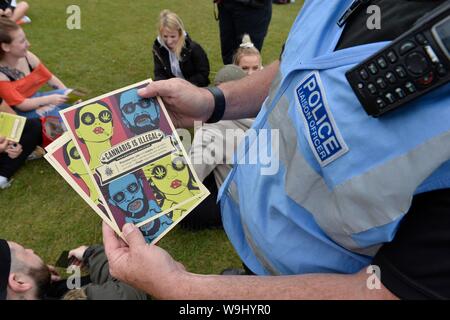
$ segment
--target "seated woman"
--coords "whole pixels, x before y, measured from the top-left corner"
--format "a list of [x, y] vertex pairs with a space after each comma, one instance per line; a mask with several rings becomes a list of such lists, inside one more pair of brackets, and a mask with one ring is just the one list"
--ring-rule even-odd
[[[10, 186], [11, 178], [14, 174], [23, 164], [28, 157], [42, 141], [40, 120], [35, 119], [28, 119], [26, 123], [19, 143], [14, 143], [0, 136], [0, 189], [4, 189]], [[0, 101], [0, 112], [9, 112], [13, 113], [13, 111]]]
[[154, 69], [154, 80], [163, 80], [176, 77], [184, 79], [199, 87], [206, 87], [209, 83], [209, 76], [210, 68], [209, 61], [205, 52], [202, 47], [191, 39], [185, 31], [183, 23], [179, 17], [174, 13], [168, 10], [164, 10], [160, 13], [159, 34], [153, 45]]
[[[38, 118], [50, 115], [58, 116], [58, 111], [67, 106], [63, 104], [67, 99], [66, 93], [68, 89], [57, 77], [52, 74], [38, 58], [32, 53], [28, 49], [30, 45], [22, 28], [10, 20], [5, 18], [0, 18], [0, 97], [20, 115], [30, 118]], [[56, 90], [46, 92], [38, 92], [46, 83]]]

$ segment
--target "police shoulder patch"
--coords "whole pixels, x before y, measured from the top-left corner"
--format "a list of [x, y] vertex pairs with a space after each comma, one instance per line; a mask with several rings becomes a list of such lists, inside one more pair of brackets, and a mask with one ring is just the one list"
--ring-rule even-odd
[[314, 71], [306, 76], [295, 89], [302, 116], [307, 134], [308, 141], [319, 164], [324, 167], [344, 155], [349, 150], [339, 131], [332, 114], [330, 111], [326, 97], [324, 88], [318, 72]]

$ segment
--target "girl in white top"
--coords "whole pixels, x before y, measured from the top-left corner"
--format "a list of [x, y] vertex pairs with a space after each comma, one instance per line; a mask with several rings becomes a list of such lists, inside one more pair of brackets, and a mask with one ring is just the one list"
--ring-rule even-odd
[[[238, 120], [223, 120], [213, 124], [205, 124], [196, 131], [190, 151], [190, 157], [199, 179], [204, 180], [213, 170], [217, 186], [221, 185], [231, 169], [234, 151], [247, 130], [250, 128], [253, 123], [254, 119], [242, 119]], [[249, 76], [263, 68], [262, 63], [262, 58], [259, 51], [252, 42], [249, 35], [245, 33], [241, 44], [234, 54], [233, 61], [234, 65], [227, 65], [218, 72], [214, 82], [215, 85], [225, 82], [235, 80], [241, 77]], [[233, 70], [236, 66], [240, 67], [245, 73], [239, 75]]]

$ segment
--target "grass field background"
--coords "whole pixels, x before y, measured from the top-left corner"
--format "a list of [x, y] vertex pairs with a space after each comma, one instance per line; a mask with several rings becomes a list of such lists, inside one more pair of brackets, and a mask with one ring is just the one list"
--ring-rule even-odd
[[[87, 88], [93, 97], [154, 76], [151, 47], [157, 33], [157, 23], [159, 12], [167, 8], [180, 15], [191, 37], [207, 51], [211, 66], [211, 80], [222, 65], [220, 47], [218, 23], [214, 20], [212, 0], [110, 0], [27, 0], [31, 7], [29, 14], [33, 22], [23, 27], [32, 46], [30, 50], [39, 56], [49, 69], [61, 79], [67, 86]], [[47, 263], [54, 263], [61, 252], [85, 244], [101, 243], [101, 220], [66, 183], [44, 159], [28, 162], [14, 177], [14, 183], [10, 189], [0, 191], [0, 237], [15, 241], [34, 249]], [[191, 271], [199, 273], [218, 273], [226, 267], [240, 266], [240, 261], [222, 230], [186, 231], [177, 227], [158, 243]], [[291, 25], [301, 6], [302, 1], [287, 5], [274, 5], [272, 21], [262, 52], [264, 62], [269, 63], [278, 57]], [[81, 10], [81, 30], [70, 30], [65, 26], [68, 15], [65, 11], [69, 5], [78, 5]]]

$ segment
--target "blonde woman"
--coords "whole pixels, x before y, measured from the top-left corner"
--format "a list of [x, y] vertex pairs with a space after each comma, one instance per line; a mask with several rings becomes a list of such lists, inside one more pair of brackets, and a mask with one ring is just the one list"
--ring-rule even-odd
[[178, 15], [168, 10], [164, 10], [160, 13], [159, 26], [159, 34], [153, 45], [154, 69], [154, 80], [163, 80], [176, 77], [184, 79], [199, 87], [206, 87], [209, 83], [209, 76], [210, 68], [208, 59], [206, 53], [200, 45], [192, 40], [186, 32], [182, 21]]

